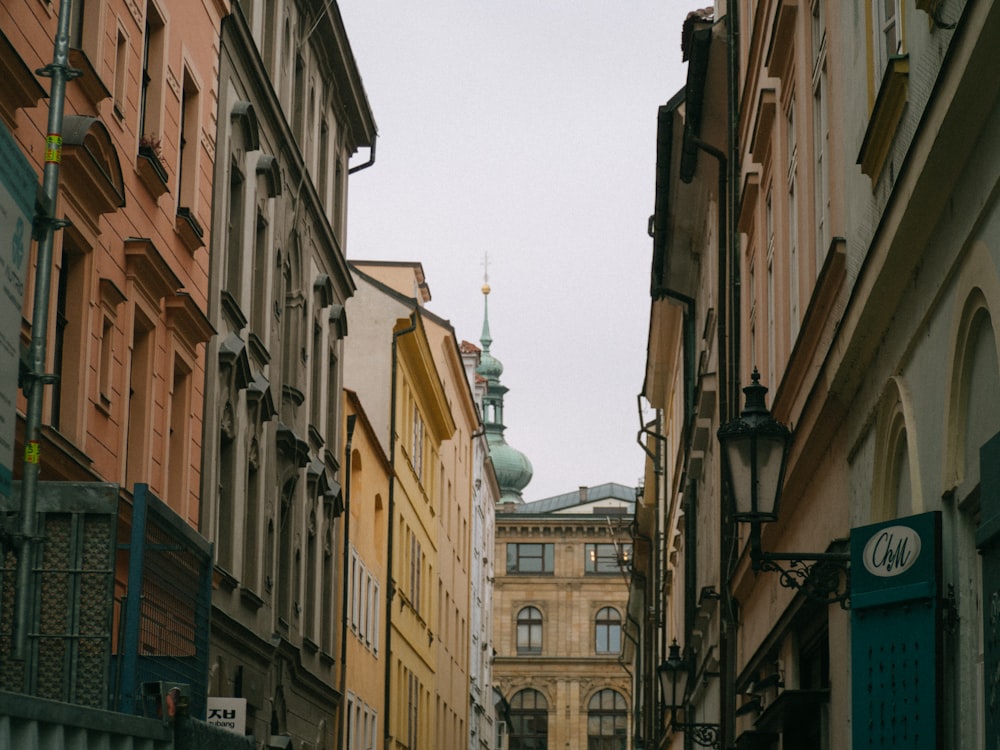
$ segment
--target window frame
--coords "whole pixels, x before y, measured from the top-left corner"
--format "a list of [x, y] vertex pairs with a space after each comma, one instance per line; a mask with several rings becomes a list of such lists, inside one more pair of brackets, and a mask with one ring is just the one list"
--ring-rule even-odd
[[[507, 542], [507, 573], [513, 575], [554, 575], [554, 544], [538, 542]], [[537, 560], [539, 564], [537, 569], [525, 569], [526, 561]], [[540, 547], [538, 555], [531, 555], [525, 554], [530, 547]]]

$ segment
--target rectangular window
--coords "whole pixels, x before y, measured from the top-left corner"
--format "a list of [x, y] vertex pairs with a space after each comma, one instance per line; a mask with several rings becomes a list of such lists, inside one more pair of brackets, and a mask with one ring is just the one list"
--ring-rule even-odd
[[[323, 379], [323, 368], [326, 358], [323, 354], [323, 329], [321, 323], [317, 320], [313, 321], [311, 363], [311, 381], [309, 385], [310, 401], [310, 419], [311, 423], [321, 435], [325, 427], [322, 408], [323, 394], [326, 389], [326, 384]], [[334, 397], [335, 392], [330, 392], [330, 398]]]
[[266, 341], [267, 335], [267, 316], [268, 302], [266, 292], [267, 287], [268, 259], [268, 223], [264, 214], [258, 210], [256, 215], [255, 232], [251, 282], [252, 292], [250, 301], [251, 311], [250, 317], [251, 331], [257, 335], [261, 341]]
[[507, 543], [507, 572], [525, 574], [552, 574], [554, 570], [554, 543]]
[[797, 183], [797, 138], [795, 116], [795, 99], [793, 95], [786, 113], [787, 167], [789, 260], [789, 282], [790, 341], [793, 344], [798, 332], [800, 319], [799, 298], [798, 218]]
[[152, 402], [152, 375], [154, 344], [154, 326], [136, 307], [134, 313], [127, 411], [126, 470], [126, 486], [130, 488], [137, 482], [147, 481], [148, 475], [148, 450], [150, 434], [149, 430]]
[[243, 175], [235, 163], [230, 163], [229, 190], [229, 208], [226, 228], [227, 232], [226, 255], [226, 290], [238, 303], [242, 302], [241, 295], [242, 259], [245, 181]]
[[813, 98], [813, 134], [815, 237], [816, 247], [816, 272], [818, 276], [823, 265], [830, 242], [829, 222], [830, 202], [828, 182], [828, 161], [829, 133], [827, 111], [826, 26], [822, 0], [814, 0], [812, 10], [813, 63], [812, 76]]
[[350, 625], [352, 630], [357, 634], [359, 628], [360, 596], [361, 565], [357, 550], [352, 548], [350, 561], [351, 567], [351, 589], [350, 612]]
[[185, 67], [184, 71], [181, 101], [180, 146], [178, 184], [178, 206], [190, 209], [193, 218], [193, 211], [196, 206], [197, 158], [200, 128], [199, 121], [199, 90], [189, 70]]
[[413, 411], [413, 427], [411, 445], [411, 464], [415, 473], [419, 480], [423, 475], [424, 428], [423, 420], [416, 404], [414, 404]]
[[902, 37], [900, 25], [901, 15], [900, 0], [872, 0], [874, 42], [875, 64], [875, 80], [876, 86], [880, 85], [882, 77], [887, 67], [890, 58], [902, 53]]
[[114, 68], [114, 82], [113, 105], [116, 116], [120, 118], [124, 116], [127, 87], [128, 47], [128, 39], [124, 32], [119, 27], [117, 34]]
[[629, 542], [618, 545], [610, 543], [587, 543], [585, 547], [585, 573], [589, 575], [610, 574], [618, 574], [632, 557], [632, 546]]
[[190, 395], [191, 386], [190, 370], [181, 360], [177, 360], [174, 369], [170, 406], [170, 422], [168, 430], [168, 448], [166, 469], [164, 473], [167, 482], [166, 495], [168, 504], [184, 518], [188, 518], [187, 496], [188, 468], [190, 464], [189, 447], [191, 443], [188, 432], [190, 423], [189, 416], [191, 412]]
[[113, 363], [114, 321], [106, 315], [102, 318], [102, 327], [100, 345], [100, 368], [98, 376], [99, 399], [102, 407], [106, 409], [111, 405]]
[[146, 6], [146, 18], [143, 51], [139, 114], [140, 115], [139, 132], [141, 140], [151, 143], [160, 141], [161, 135], [163, 93], [165, 80], [165, 23], [153, 3], [149, 2]]

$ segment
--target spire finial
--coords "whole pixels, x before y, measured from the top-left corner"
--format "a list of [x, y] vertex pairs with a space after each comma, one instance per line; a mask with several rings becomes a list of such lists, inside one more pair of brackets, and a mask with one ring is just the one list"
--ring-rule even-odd
[[489, 275], [488, 271], [489, 263], [488, 251], [485, 251], [482, 263], [484, 270], [482, 292], [484, 295], [488, 295], [491, 290], [489, 284]]

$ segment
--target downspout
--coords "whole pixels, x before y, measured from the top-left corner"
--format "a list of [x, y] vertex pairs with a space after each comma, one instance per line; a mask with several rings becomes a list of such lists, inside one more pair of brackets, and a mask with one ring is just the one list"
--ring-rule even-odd
[[[730, 261], [728, 205], [728, 161], [724, 152], [691, 134], [690, 139], [692, 144], [718, 161], [718, 209], [717, 213], [718, 275], [718, 303], [719, 307], [717, 341], [719, 384], [719, 405], [720, 425], [729, 420], [729, 371], [731, 352], [727, 324], [730, 320], [728, 272]], [[731, 562], [731, 550], [735, 538], [725, 510], [726, 503], [722, 501], [720, 517], [720, 555], [719, 586], [723, 599], [721, 608], [719, 645], [721, 669], [720, 682], [720, 723], [723, 747], [730, 747], [734, 739], [735, 705], [735, 619], [728, 587]], [[720, 485], [724, 498], [726, 490], [721, 461], [719, 465]]]
[[[52, 79], [46, 141], [42, 191], [34, 222], [33, 235], [38, 241], [33, 311], [31, 325], [32, 335], [29, 353], [29, 370], [24, 387], [27, 399], [25, 426], [20, 528], [16, 541], [18, 548], [14, 632], [11, 658], [18, 660], [26, 659], [29, 620], [34, 610], [35, 588], [32, 584], [32, 573], [37, 537], [37, 487], [39, 472], [39, 441], [45, 385], [52, 383], [55, 376], [45, 374], [45, 368], [54, 231], [68, 225], [67, 221], [57, 219], [54, 213], [58, 204], [59, 181], [66, 85], [68, 81], [82, 75], [81, 71], [69, 67], [68, 54], [72, 0], [63, 0], [60, 5], [52, 63], [37, 73]], [[24, 688], [31, 678], [26, 668]]]
[[[731, 384], [725, 401], [720, 401], [720, 417], [728, 422], [739, 405], [739, 382], [741, 370], [741, 273], [740, 242], [736, 212], [740, 198], [740, 160], [738, 128], [739, 110], [739, 46], [740, 32], [739, 3], [727, 4], [727, 85], [728, 101], [727, 114], [730, 200], [729, 205], [730, 286], [731, 294], [729, 338], [730, 365], [727, 371]], [[735, 743], [737, 646], [737, 615], [729, 584], [736, 553], [738, 540], [735, 522], [727, 518], [727, 503], [722, 501], [720, 519], [720, 561], [722, 565], [720, 587], [720, 630], [725, 633], [725, 638], [720, 638], [720, 688], [722, 695], [720, 710], [721, 739], [724, 747], [730, 747]], [[724, 473], [720, 461], [719, 468], [720, 488], [722, 492], [729, 492], [722, 477]], [[724, 381], [720, 381], [720, 393], [726, 393]]]
[[391, 740], [391, 673], [392, 602], [395, 594], [395, 584], [393, 575], [394, 503], [394, 493], [396, 482], [396, 421], [397, 399], [398, 357], [398, 338], [416, 330], [416, 312], [410, 315], [411, 325], [392, 334], [391, 375], [389, 452], [390, 469], [388, 499], [387, 560], [386, 564], [387, 576], [386, 616], [385, 623], [385, 650], [383, 724], [384, 747], [389, 749]]
[[340, 705], [340, 730], [338, 734], [338, 750], [343, 749], [346, 731], [346, 693], [347, 647], [349, 584], [353, 579], [350, 574], [350, 514], [352, 455], [352, 441], [357, 415], [351, 414], [346, 418], [346, 438], [344, 459], [345, 471], [344, 500], [343, 563], [344, 583], [342, 590], [341, 635]]

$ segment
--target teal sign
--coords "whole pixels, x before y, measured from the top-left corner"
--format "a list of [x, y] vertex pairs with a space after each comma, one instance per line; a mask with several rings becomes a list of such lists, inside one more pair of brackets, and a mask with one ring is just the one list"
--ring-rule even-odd
[[0, 496], [10, 497], [14, 451], [17, 380], [19, 361], [20, 324], [32, 230], [35, 200], [39, 186], [34, 170], [5, 126], [0, 123], [0, 288], [0, 319], [9, 322], [0, 327]]
[[941, 663], [942, 642], [941, 623], [941, 517], [938, 511], [852, 529], [851, 538], [851, 619], [853, 746], [857, 748], [879, 747], [935, 749], [940, 747]]
[[982, 562], [982, 582], [984, 661], [985, 728], [986, 748], [1000, 748], [1000, 434], [990, 439], [980, 450], [980, 482], [981, 496], [980, 521], [976, 539]]

